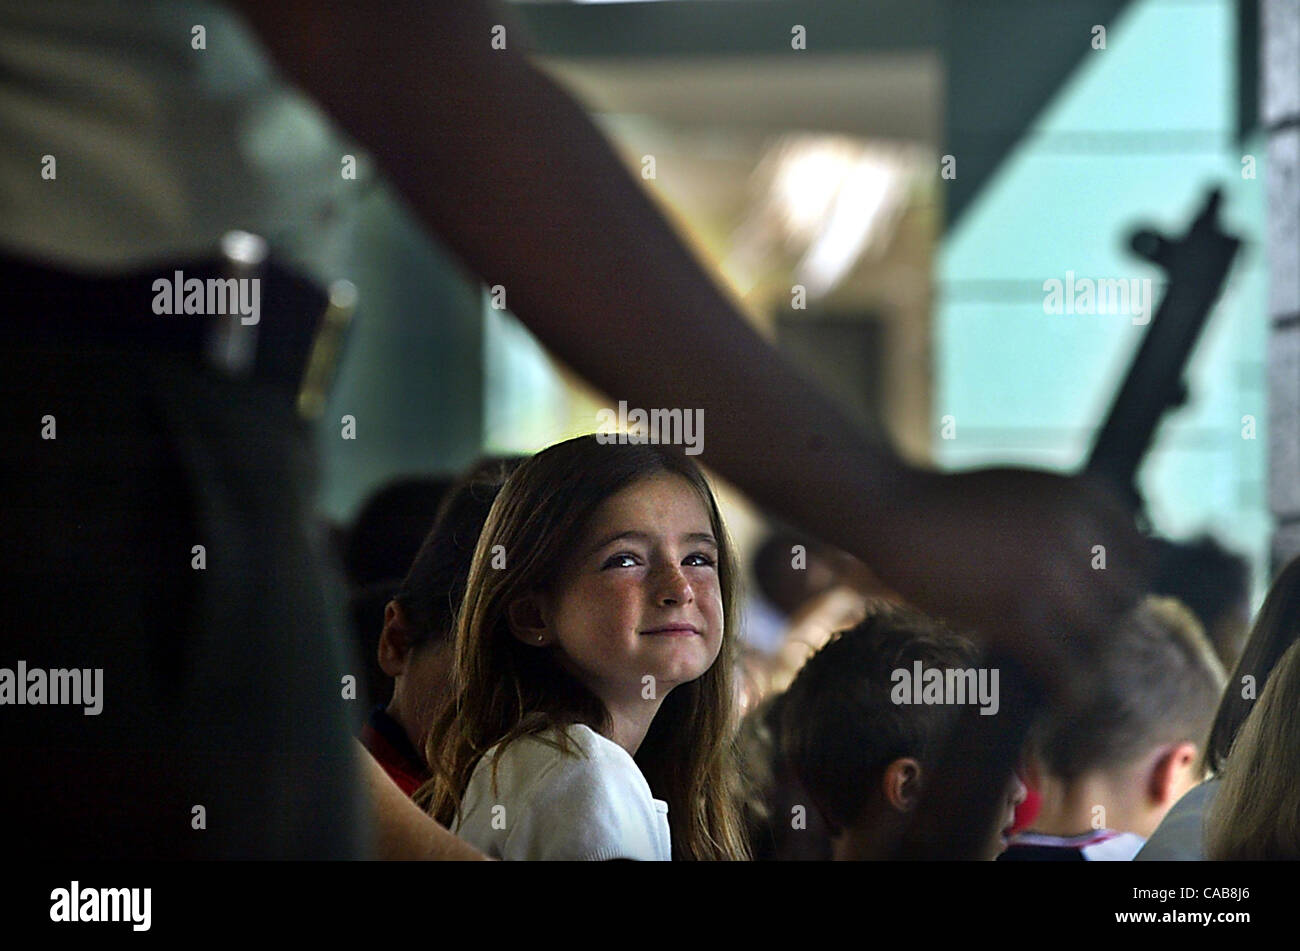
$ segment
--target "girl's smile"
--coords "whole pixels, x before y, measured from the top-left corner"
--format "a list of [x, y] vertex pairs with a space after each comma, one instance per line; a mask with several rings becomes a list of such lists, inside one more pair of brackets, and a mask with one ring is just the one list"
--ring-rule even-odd
[[642, 635], [697, 636], [701, 633], [694, 625], [684, 624], [670, 624], [659, 628], [642, 631]]

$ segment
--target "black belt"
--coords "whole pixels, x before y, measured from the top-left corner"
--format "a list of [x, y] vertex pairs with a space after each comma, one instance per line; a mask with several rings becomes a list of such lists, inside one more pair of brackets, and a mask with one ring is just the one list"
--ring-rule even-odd
[[[336, 286], [329, 292], [272, 256], [247, 269], [234, 268], [229, 260], [210, 258], [170, 263], [122, 275], [100, 276], [73, 273], [0, 253], [0, 345], [8, 349], [52, 349], [74, 351], [90, 349], [139, 350], [185, 355], [216, 371], [295, 389], [304, 416], [319, 412], [351, 314], [354, 297], [347, 287]], [[243, 285], [243, 299], [232, 298], [230, 280], [256, 280], [257, 317], [238, 309], [237, 302], [251, 303], [253, 285]], [[240, 349], [226, 344], [253, 341], [244, 360], [229, 357]], [[184, 311], [187, 301], [202, 313], [176, 313], [178, 302]]]

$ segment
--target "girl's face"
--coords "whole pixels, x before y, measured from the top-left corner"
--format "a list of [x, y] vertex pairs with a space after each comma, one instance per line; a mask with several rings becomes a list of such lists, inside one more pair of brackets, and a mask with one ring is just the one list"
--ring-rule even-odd
[[571, 552], [554, 596], [544, 603], [549, 638], [563, 654], [563, 663], [605, 701], [660, 700], [676, 685], [697, 679], [707, 671], [719, 654], [725, 627], [718, 564], [719, 550], [705, 505], [687, 480], [670, 472], [641, 479], [606, 499], [594, 515], [576, 551]]

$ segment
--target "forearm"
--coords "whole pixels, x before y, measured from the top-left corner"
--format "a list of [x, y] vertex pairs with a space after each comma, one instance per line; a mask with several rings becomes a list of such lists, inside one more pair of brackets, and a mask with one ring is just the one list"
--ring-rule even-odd
[[355, 744], [364, 786], [371, 804], [375, 830], [375, 857], [384, 860], [482, 860], [486, 857], [450, 832], [421, 810], [397, 787], [359, 742]]
[[631, 407], [702, 409], [705, 426], [703, 461], [746, 491], [757, 504], [868, 559], [884, 545], [879, 505], [907, 474], [884, 439], [870, 439], [769, 347], [697, 264], [579, 106], [526, 61], [516, 33], [507, 33], [508, 50], [490, 49], [491, 28], [501, 17], [474, 2], [442, 16], [435, 4], [386, 6], [382, 12], [320, 14], [310, 42], [267, 26], [265, 38], [284, 66], [372, 151], [418, 213], [485, 282], [505, 287], [508, 305], [558, 357], [614, 400], [626, 399]]

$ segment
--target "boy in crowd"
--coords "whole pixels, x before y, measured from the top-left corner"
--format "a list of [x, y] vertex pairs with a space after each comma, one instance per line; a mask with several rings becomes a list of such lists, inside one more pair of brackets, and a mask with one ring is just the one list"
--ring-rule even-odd
[[455, 632], [455, 615], [461, 600], [476, 544], [495, 497], [519, 460], [511, 458], [491, 458], [479, 464], [451, 489], [439, 508], [438, 515], [397, 592], [386, 604], [378, 649], [379, 666], [394, 682], [390, 703], [373, 711], [359, 739], [403, 792], [412, 795], [429, 776], [423, 747], [437, 707], [449, 689], [451, 655]]
[[1195, 617], [1174, 599], [1148, 597], [1123, 618], [1111, 635], [1098, 646], [1096, 691], [1074, 708], [1051, 710], [1035, 729], [1026, 777], [1042, 796], [1042, 807], [1031, 829], [1015, 838], [1001, 861], [1082, 860], [1131, 860], [1173, 804], [1204, 778], [1200, 768], [1201, 752], [1225, 682], [1224, 671]]
[[[833, 638], [807, 662], [788, 690], [782, 720], [781, 749], [793, 771], [831, 830], [833, 855], [836, 860], [888, 858], [915, 811], [928, 774], [962, 703], [980, 703], [981, 691], [963, 689], [961, 697], [927, 695], [910, 684], [919, 664], [922, 672], [940, 671], [946, 684], [997, 686], [991, 671], [980, 671], [976, 645], [912, 609], [885, 607]], [[1007, 844], [1006, 835], [1026, 789], [1014, 774], [1007, 777], [1005, 806], [994, 828], [988, 830], [986, 857], [992, 860]], [[985, 696], [992, 711], [997, 697]], [[965, 676], [946, 676], [949, 670]]]

